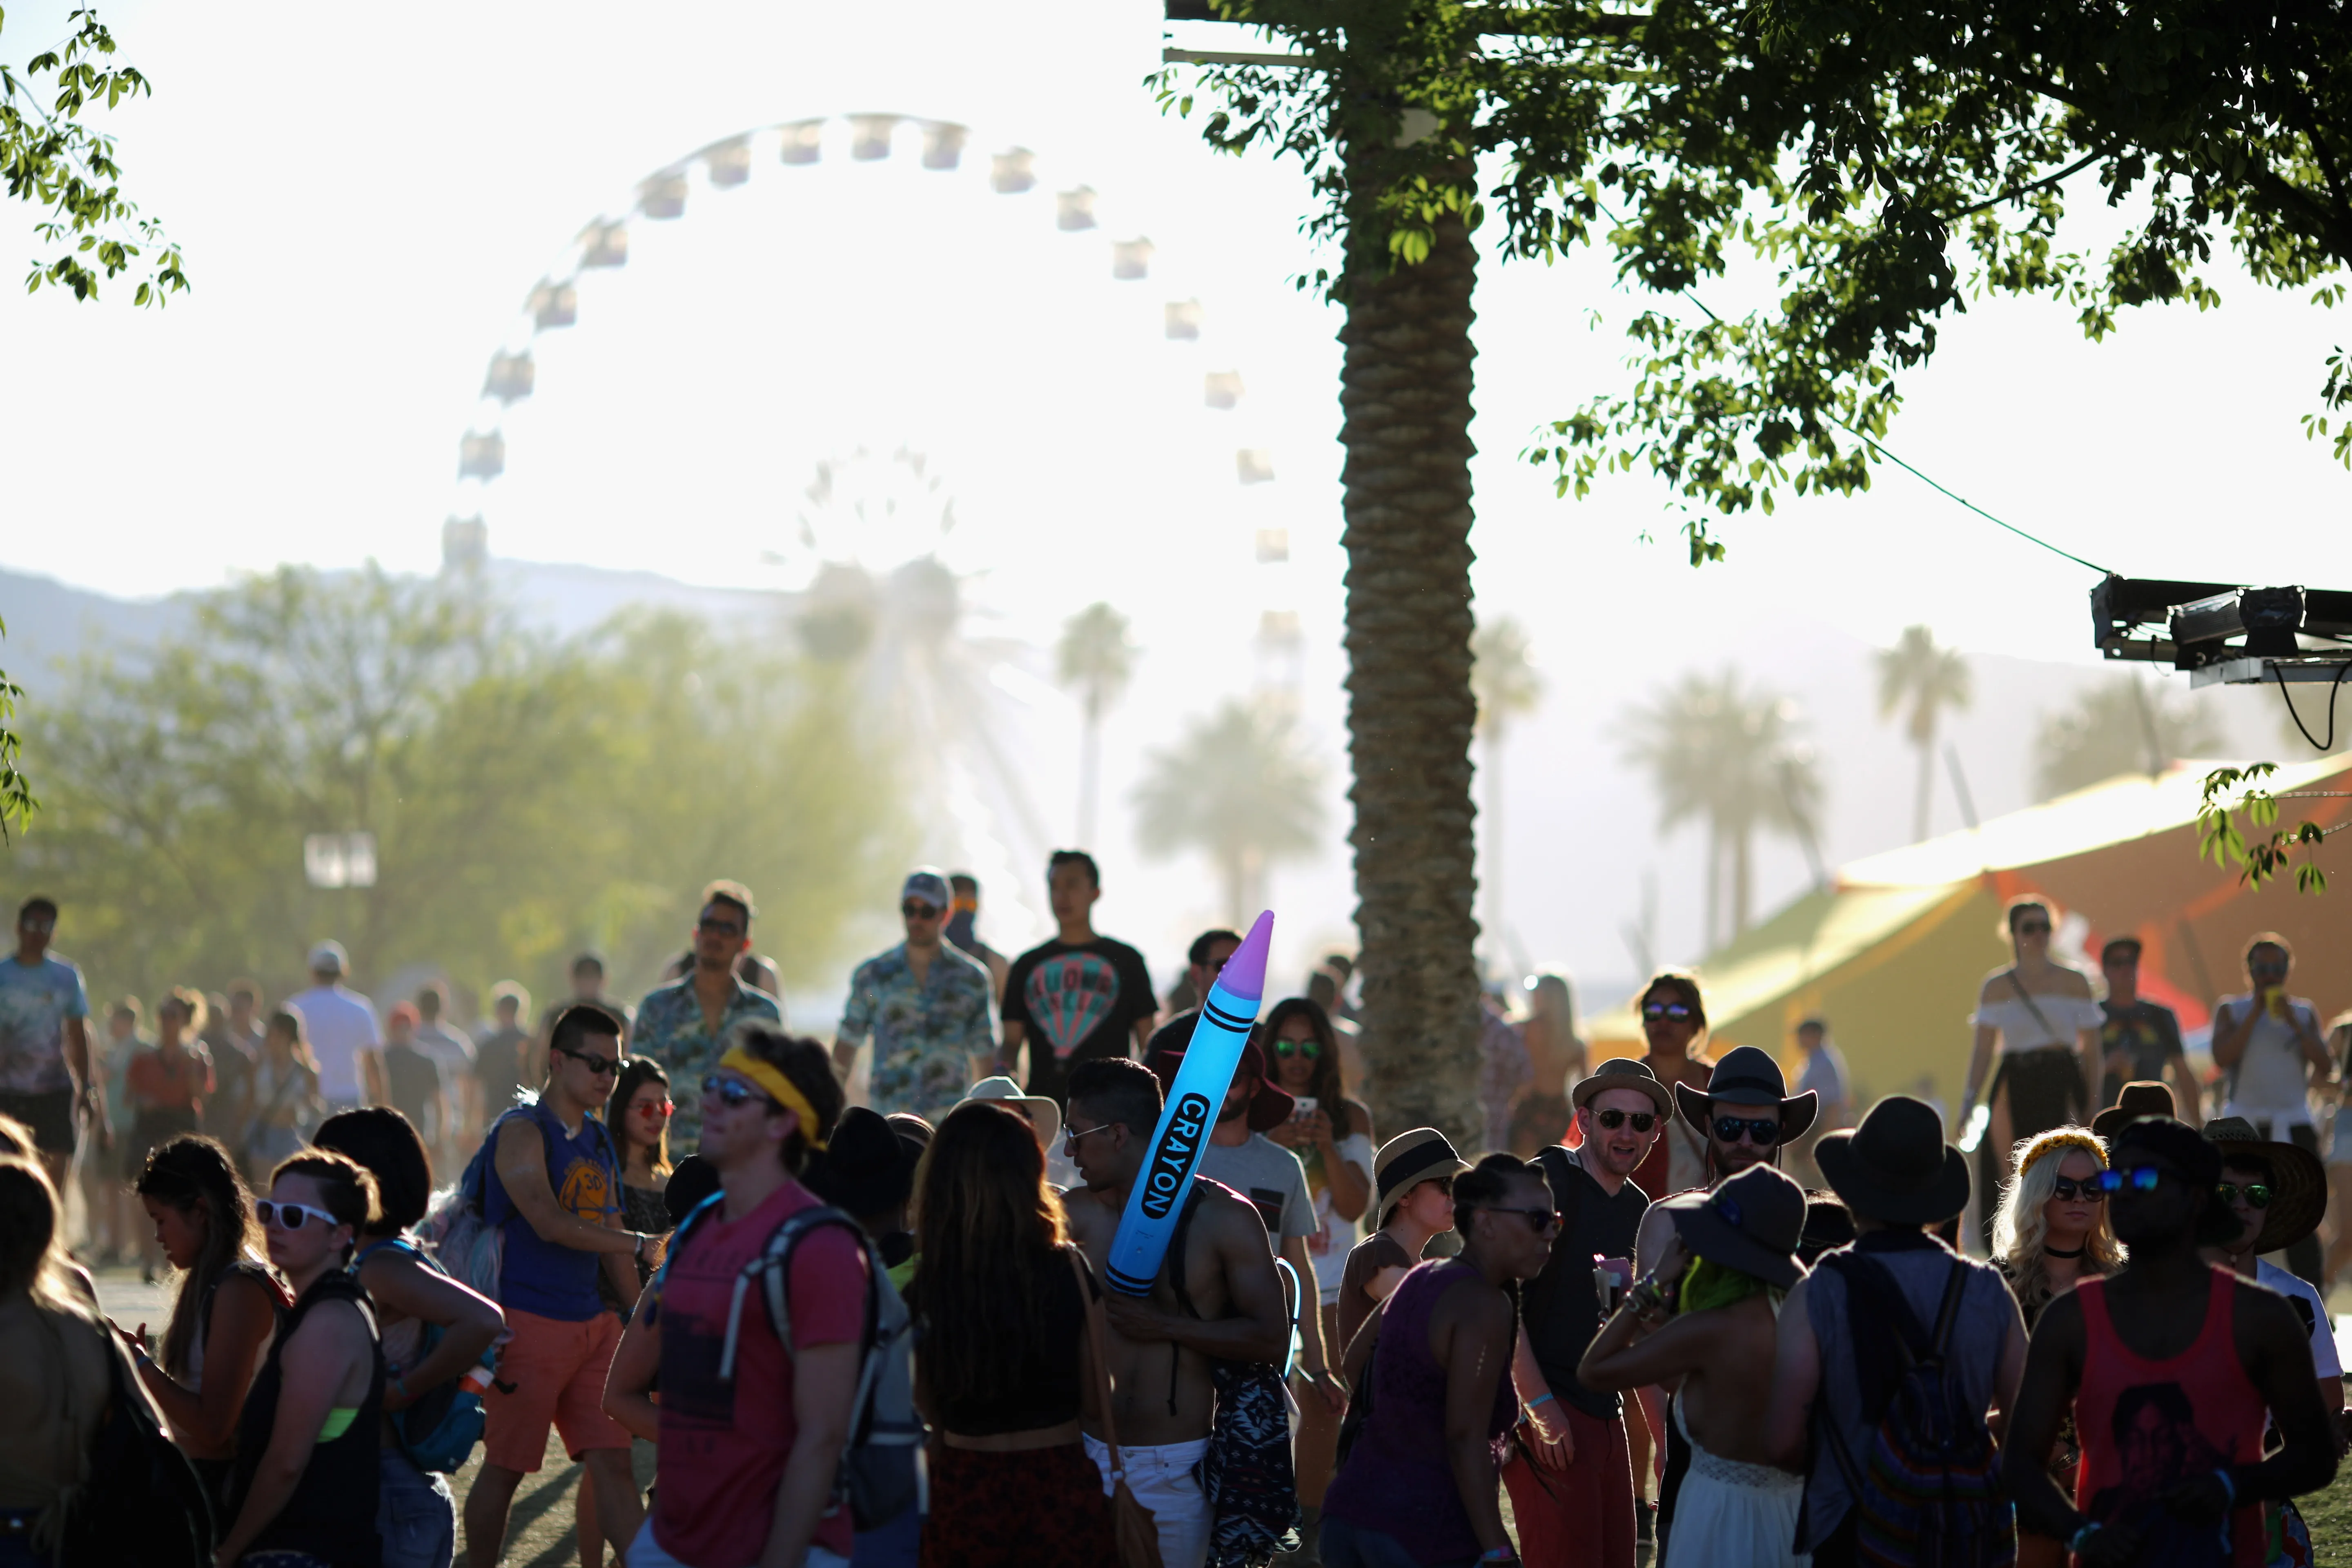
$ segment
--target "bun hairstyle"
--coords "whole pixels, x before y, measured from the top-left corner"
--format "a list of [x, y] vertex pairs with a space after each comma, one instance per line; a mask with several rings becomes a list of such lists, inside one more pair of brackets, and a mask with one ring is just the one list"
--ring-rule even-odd
[[1471, 1215], [1475, 1209], [1506, 1195], [1516, 1182], [1536, 1179], [1526, 1163], [1511, 1153], [1496, 1152], [1483, 1156], [1471, 1170], [1454, 1176], [1453, 1185], [1454, 1229], [1466, 1239], [1471, 1234]]
[[322, 1149], [308, 1149], [282, 1161], [271, 1171], [270, 1184], [289, 1174], [308, 1177], [319, 1184], [323, 1205], [339, 1225], [351, 1226], [355, 1239], [378, 1222], [381, 1212], [377, 1184], [372, 1173], [348, 1156]]
[[152, 1151], [135, 1186], [137, 1194], [185, 1214], [202, 1215], [205, 1240], [196, 1260], [181, 1278], [164, 1341], [163, 1364], [173, 1377], [186, 1379], [204, 1301], [211, 1289], [241, 1257], [260, 1251], [262, 1244], [249, 1196], [225, 1147], [210, 1137], [190, 1134], [173, 1138]]
[[[814, 1038], [791, 1035], [779, 1025], [761, 1021], [745, 1021], [729, 1034], [728, 1047], [740, 1047], [779, 1071], [806, 1098], [817, 1117], [816, 1138], [828, 1142], [845, 1105], [845, 1090], [835, 1074], [829, 1051]], [[797, 1177], [805, 1173], [811, 1154], [803, 1128], [787, 1139], [781, 1154], [787, 1171]]]

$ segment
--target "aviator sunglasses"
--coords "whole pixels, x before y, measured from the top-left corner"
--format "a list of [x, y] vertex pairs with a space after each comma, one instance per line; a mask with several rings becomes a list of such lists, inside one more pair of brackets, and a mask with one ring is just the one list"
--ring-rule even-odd
[[2126, 1170], [2111, 1169], [2098, 1173], [2087, 1181], [2102, 1194], [2116, 1194], [2126, 1189], [2138, 1193], [2152, 1193], [2157, 1189], [2163, 1176], [2168, 1173], [2161, 1167], [2151, 1164], [2144, 1164]]
[[1286, 1058], [1295, 1056], [1301, 1056], [1310, 1060], [1319, 1058], [1322, 1048], [1319, 1042], [1314, 1039], [1299, 1040], [1278, 1038], [1272, 1044], [1276, 1057]]
[[777, 1105], [772, 1098], [742, 1080], [711, 1074], [702, 1079], [702, 1089], [706, 1096], [715, 1096], [728, 1108], [737, 1108], [755, 1100], [766, 1100], [770, 1105]]
[[1643, 1018], [1653, 1021], [1667, 1019], [1680, 1021], [1693, 1017], [1693, 1009], [1682, 1002], [1652, 1002], [1643, 1004], [1641, 1010]]
[[2242, 1194], [2249, 1206], [2258, 1210], [2266, 1209], [2273, 1200], [2273, 1190], [2268, 1184], [2252, 1184], [2242, 1185], [2224, 1182], [2217, 1186], [2217, 1194], [2224, 1204], [2234, 1204]]

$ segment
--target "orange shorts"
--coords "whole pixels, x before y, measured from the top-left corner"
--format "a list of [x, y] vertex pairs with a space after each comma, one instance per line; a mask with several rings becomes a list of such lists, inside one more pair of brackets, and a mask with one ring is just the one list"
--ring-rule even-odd
[[485, 1397], [485, 1462], [521, 1473], [536, 1473], [541, 1467], [551, 1426], [560, 1432], [568, 1452], [574, 1460], [592, 1449], [630, 1447], [628, 1433], [603, 1411], [602, 1405], [609, 1367], [623, 1331], [617, 1315], [607, 1310], [586, 1321], [570, 1322], [508, 1307], [504, 1311], [511, 1337], [500, 1351], [497, 1377]]

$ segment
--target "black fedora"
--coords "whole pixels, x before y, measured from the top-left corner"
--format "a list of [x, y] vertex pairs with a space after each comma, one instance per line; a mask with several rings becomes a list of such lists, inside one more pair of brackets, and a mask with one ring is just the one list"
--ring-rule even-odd
[[843, 1112], [823, 1156], [811, 1163], [804, 1184], [824, 1201], [860, 1219], [884, 1214], [905, 1203], [911, 1193], [918, 1159], [886, 1117], [866, 1107], [852, 1107]]
[[1682, 1120], [1706, 1135], [1713, 1114], [1709, 1102], [1717, 1100], [1738, 1105], [1779, 1107], [1782, 1142], [1794, 1141], [1811, 1128], [1818, 1113], [1819, 1094], [1811, 1089], [1792, 1097], [1786, 1093], [1785, 1078], [1778, 1062], [1769, 1054], [1754, 1047], [1738, 1047], [1727, 1052], [1716, 1065], [1707, 1089], [1701, 1091], [1677, 1080], [1673, 1089]]
[[1945, 1142], [1942, 1117], [1934, 1108], [1912, 1097], [1897, 1095], [1878, 1100], [1855, 1130], [1828, 1132], [1815, 1144], [1814, 1156], [1832, 1189], [1855, 1215], [1894, 1224], [1938, 1225], [1965, 1210], [1971, 1187], [1967, 1157]]
[[1685, 1247], [1702, 1259], [1753, 1276], [1784, 1290], [1792, 1287], [1806, 1272], [1795, 1256], [1803, 1239], [1808, 1205], [1802, 1187], [1773, 1166], [1759, 1164], [1720, 1183], [1712, 1191], [1684, 1193], [1663, 1202]]

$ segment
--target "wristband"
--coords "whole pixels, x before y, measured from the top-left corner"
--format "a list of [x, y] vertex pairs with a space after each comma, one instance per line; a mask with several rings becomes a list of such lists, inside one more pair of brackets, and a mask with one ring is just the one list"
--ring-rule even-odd
[[1552, 1393], [1548, 1391], [1534, 1399], [1525, 1403], [1525, 1409], [1531, 1414], [1538, 1406], [1548, 1402], [1554, 1402], [1557, 1396]]
[[2075, 1532], [2067, 1539], [2066, 1549], [2070, 1554], [2079, 1554], [2090, 1540], [2101, 1530], [2102, 1526], [2096, 1521], [2086, 1520]]

